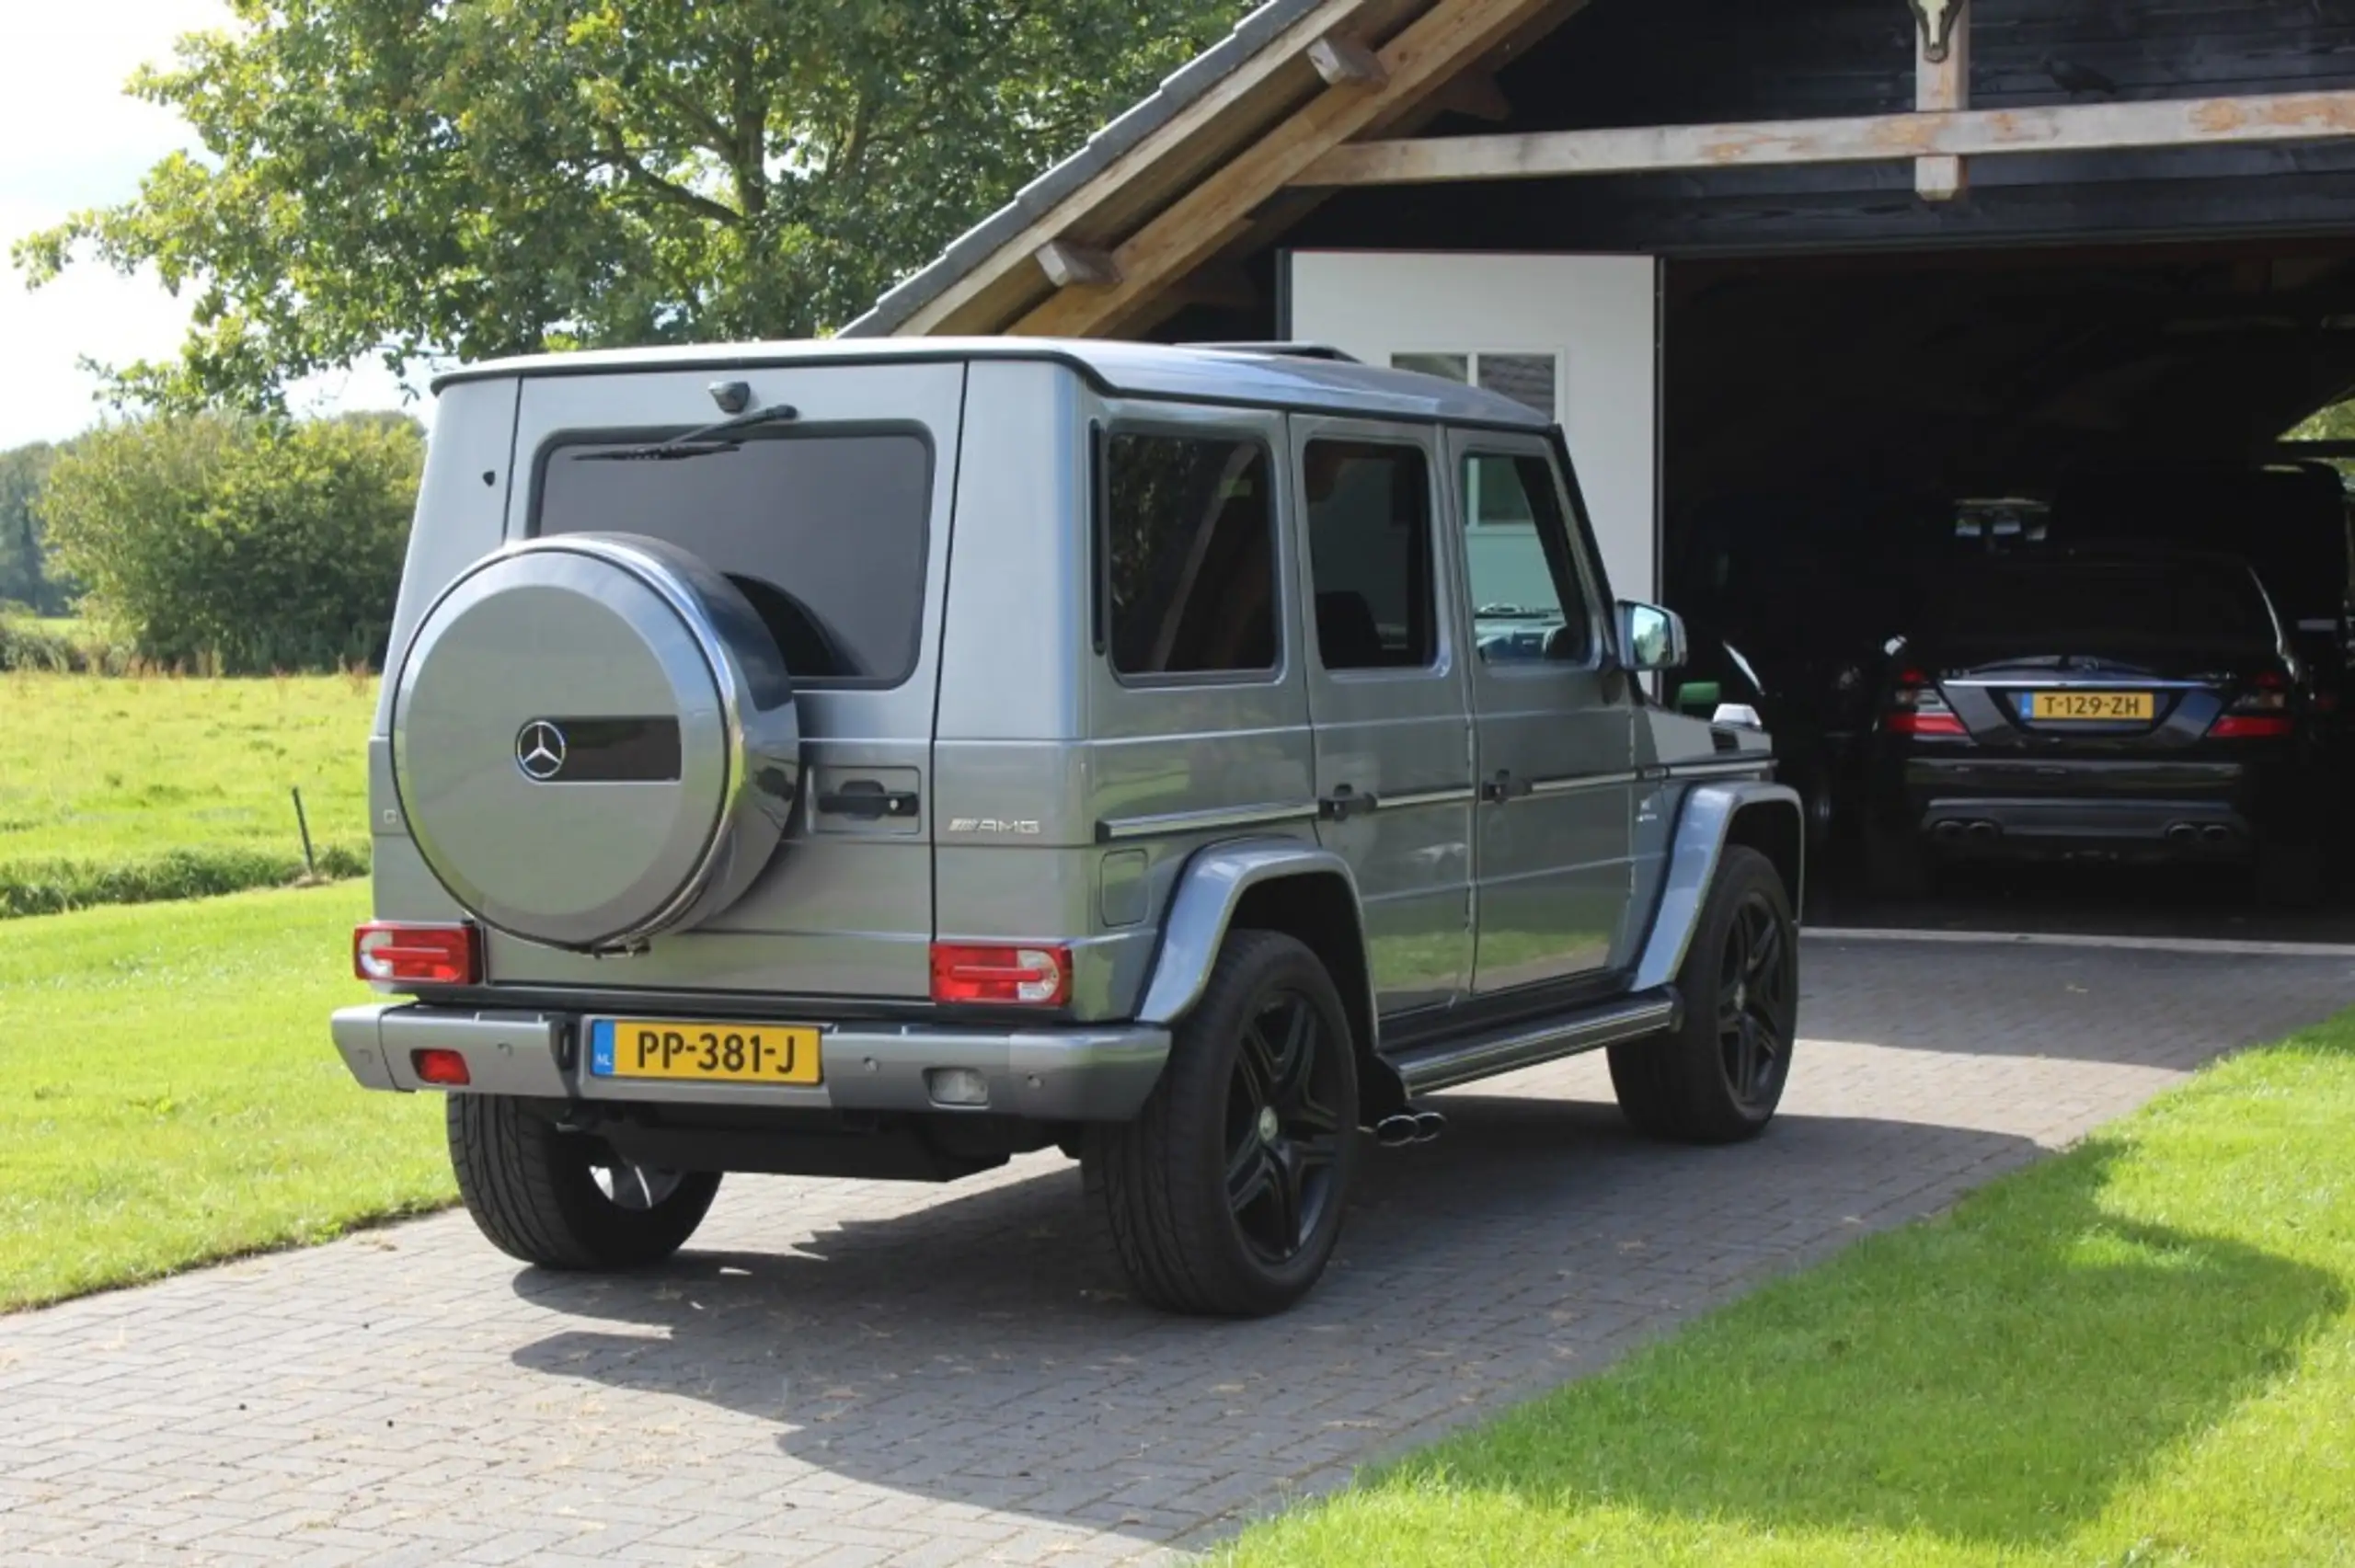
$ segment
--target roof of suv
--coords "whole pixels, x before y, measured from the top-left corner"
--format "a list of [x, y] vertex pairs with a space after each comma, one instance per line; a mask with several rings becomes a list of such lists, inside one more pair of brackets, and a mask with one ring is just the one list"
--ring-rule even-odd
[[1544, 429], [1553, 422], [1545, 415], [1499, 394], [1428, 375], [1298, 353], [1245, 348], [1187, 348], [1114, 340], [992, 338], [939, 338], [901, 340], [811, 340], [631, 349], [516, 357], [469, 365], [434, 378], [433, 391], [464, 381], [501, 375], [556, 376], [676, 371], [730, 371], [785, 366], [989, 360], [1047, 361], [1067, 365], [1106, 394], [1201, 403], [1318, 410], [1384, 418]]

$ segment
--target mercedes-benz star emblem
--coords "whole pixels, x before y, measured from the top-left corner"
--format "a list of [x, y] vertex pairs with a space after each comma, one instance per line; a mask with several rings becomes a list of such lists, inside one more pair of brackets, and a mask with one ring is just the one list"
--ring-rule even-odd
[[515, 738], [515, 754], [519, 768], [529, 778], [536, 782], [553, 781], [563, 770], [567, 754], [567, 741], [562, 730], [550, 721], [538, 718], [524, 725]]

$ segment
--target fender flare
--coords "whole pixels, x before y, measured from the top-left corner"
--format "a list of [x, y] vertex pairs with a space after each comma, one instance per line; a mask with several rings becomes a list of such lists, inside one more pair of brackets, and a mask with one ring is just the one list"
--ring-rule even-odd
[[[1168, 903], [1152, 969], [1136, 1014], [1139, 1023], [1166, 1027], [1174, 1025], [1200, 1000], [1238, 905], [1253, 887], [1276, 880], [1309, 876], [1334, 876], [1346, 887], [1357, 925], [1356, 939], [1363, 954], [1363, 925], [1354, 877], [1345, 859], [1328, 849], [1297, 839], [1268, 838], [1212, 844], [1196, 853], [1182, 868]], [[1376, 1017], [1370, 982], [1361, 1001], [1366, 1019]]]
[[[1652, 924], [1638, 958], [1631, 990], [1641, 991], [1671, 982], [1682, 967], [1737, 818], [1752, 811], [1788, 812], [1803, 878], [1806, 825], [1800, 798], [1791, 787], [1758, 780], [1694, 785], [1687, 791], [1680, 806]], [[1803, 887], [1796, 884], [1787, 889], [1795, 910], [1798, 908]]]

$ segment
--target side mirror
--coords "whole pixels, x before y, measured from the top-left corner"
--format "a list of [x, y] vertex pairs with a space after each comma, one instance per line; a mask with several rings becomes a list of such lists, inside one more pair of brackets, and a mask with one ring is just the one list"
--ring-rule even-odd
[[1680, 617], [1666, 609], [1640, 602], [1622, 601], [1617, 607], [1621, 667], [1635, 674], [1673, 670], [1686, 664], [1688, 654], [1685, 628]]

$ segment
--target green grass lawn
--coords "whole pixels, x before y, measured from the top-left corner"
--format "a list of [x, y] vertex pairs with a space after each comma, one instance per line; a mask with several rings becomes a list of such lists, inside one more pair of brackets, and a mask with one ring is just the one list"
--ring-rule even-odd
[[1251, 1529], [1230, 1552], [1231, 1568], [1357, 1564], [1939, 1565], [2320, 1564], [2355, 1559], [2355, 1023], [2347, 1019], [2223, 1064], [2066, 1155], [1994, 1184], [1943, 1219], [1868, 1240], [1825, 1265], [1771, 1286], [1593, 1378], [1367, 1477], [1353, 1490]]
[[365, 871], [367, 848], [365, 749], [376, 682], [340, 676], [236, 680], [122, 678], [17, 672], [0, 676], [0, 918], [101, 903], [188, 897], [287, 883], [304, 869], [290, 789], [300, 787], [324, 874], [348, 876]]
[[146, 1278], [208, 1259], [332, 1236], [358, 1221], [441, 1205], [454, 1194], [440, 1130], [440, 1099], [373, 1093], [356, 1086], [328, 1044], [328, 1012], [371, 994], [349, 976], [350, 930], [368, 910], [365, 887], [350, 885], [156, 906], [116, 907], [18, 921], [0, 926], [0, 1310]]

